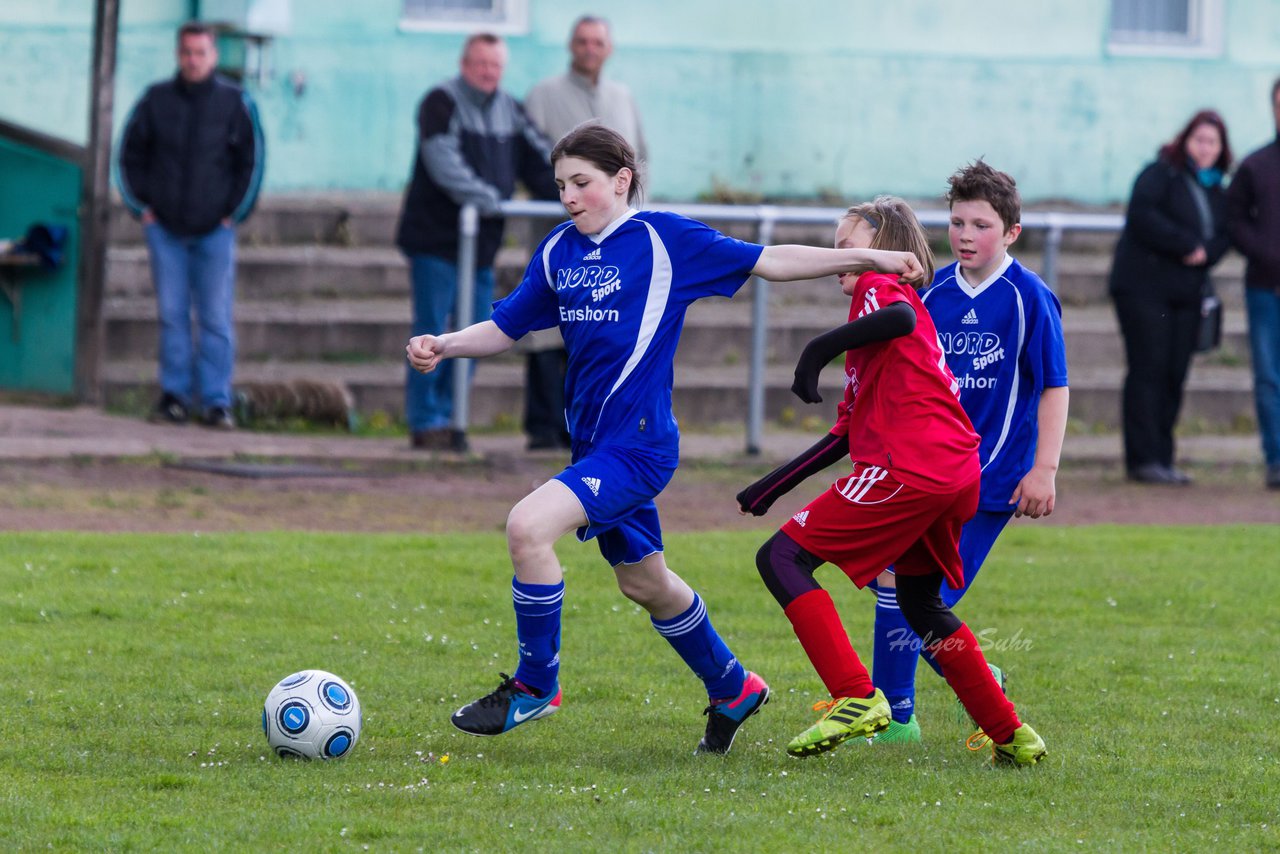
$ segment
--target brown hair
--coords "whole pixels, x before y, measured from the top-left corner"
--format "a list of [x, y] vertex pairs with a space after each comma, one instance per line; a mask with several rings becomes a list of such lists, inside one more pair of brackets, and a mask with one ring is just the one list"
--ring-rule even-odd
[[1215, 110], [1205, 109], [1195, 113], [1174, 139], [1162, 146], [1158, 153], [1159, 159], [1179, 168], [1187, 168], [1186, 144], [1189, 137], [1202, 125], [1208, 125], [1217, 128], [1223, 148], [1213, 166], [1225, 174], [1229, 169], [1233, 160], [1224, 119]]
[[492, 33], [486, 32], [481, 32], [470, 35], [464, 43], [462, 54], [464, 57], [474, 44], [499, 45], [503, 44], [502, 38]]
[[842, 219], [863, 218], [875, 230], [870, 249], [912, 252], [924, 268], [922, 287], [932, 282], [935, 268], [935, 260], [926, 232], [913, 211], [903, 199], [894, 196], [882, 195], [869, 202], [851, 206]]
[[180, 43], [182, 39], [191, 36], [206, 36], [211, 39], [215, 39], [215, 34], [211, 27], [202, 22], [196, 21], [190, 21], [180, 26], [177, 33], [177, 39]]
[[577, 157], [590, 163], [610, 176], [616, 175], [622, 168], [630, 169], [632, 177], [628, 193], [628, 204], [641, 194], [641, 184], [635, 151], [620, 134], [593, 120], [579, 125], [562, 137], [552, 149], [550, 160], [553, 166], [557, 161], [566, 157]]
[[1014, 179], [1006, 173], [994, 169], [980, 159], [956, 172], [948, 179], [949, 189], [945, 197], [950, 208], [956, 203], [967, 201], [987, 201], [999, 216], [1006, 232], [1021, 221], [1021, 199]]

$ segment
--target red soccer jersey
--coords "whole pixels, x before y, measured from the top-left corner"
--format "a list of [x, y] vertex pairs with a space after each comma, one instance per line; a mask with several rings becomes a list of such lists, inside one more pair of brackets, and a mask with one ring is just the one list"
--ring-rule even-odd
[[863, 273], [856, 281], [849, 317], [850, 321], [895, 302], [907, 302], [915, 311], [918, 320], [912, 334], [847, 351], [845, 369], [845, 394], [833, 432], [849, 435], [850, 459], [886, 467], [899, 482], [926, 492], [948, 492], [959, 489], [981, 475], [977, 454], [980, 441], [958, 399], [958, 384], [947, 365], [934, 324], [914, 289], [883, 273]]

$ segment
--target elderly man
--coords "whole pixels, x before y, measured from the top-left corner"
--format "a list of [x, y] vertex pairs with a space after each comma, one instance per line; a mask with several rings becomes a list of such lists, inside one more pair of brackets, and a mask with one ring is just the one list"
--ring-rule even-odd
[[[643, 166], [648, 156], [639, 113], [629, 89], [624, 85], [602, 76], [603, 67], [613, 51], [609, 24], [604, 18], [584, 15], [575, 22], [568, 46], [571, 59], [568, 72], [541, 81], [530, 90], [524, 106], [533, 122], [552, 140], [557, 140], [582, 122], [594, 119], [619, 132], [633, 146]], [[529, 438], [529, 449], [568, 448], [568, 438], [565, 426], [563, 389], [567, 357], [558, 329], [531, 332], [520, 344], [527, 353], [524, 429]]]
[[[507, 59], [507, 47], [498, 36], [477, 33], [465, 42], [458, 76], [428, 91], [419, 106], [417, 120], [418, 137], [411, 179], [403, 202], [396, 242], [409, 260], [413, 295], [413, 335], [444, 333], [454, 312], [457, 292], [458, 216], [462, 204], [474, 203], [482, 216], [476, 254], [474, 321], [488, 319], [494, 284], [493, 263], [502, 239], [504, 221], [499, 212], [499, 202], [510, 198], [519, 178], [537, 198], [552, 199], [559, 197], [548, 158], [550, 144], [530, 122], [517, 101], [499, 87]], [[466, 451], [466, 434], [450, 427], [453, 412], [452, 379], [449, 369], [423, 374], [406, 367], [405, 410], [413, 449]]]

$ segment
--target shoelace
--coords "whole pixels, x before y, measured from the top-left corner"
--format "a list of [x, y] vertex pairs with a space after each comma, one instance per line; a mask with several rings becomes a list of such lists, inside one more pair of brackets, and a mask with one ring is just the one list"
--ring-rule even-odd
[[833, 699], [825, 701], [819, 701], [814, 704], [812, 708], [813, 711], [827, 713], [839, 703], [839, 700], [833, 698]]
[[980, 728], [966, 739], [966, 746], [968, 750], [975, 752], [980, 751], [989, 744], [994, 758], [995, 745], [991, 738], [982, 730]]

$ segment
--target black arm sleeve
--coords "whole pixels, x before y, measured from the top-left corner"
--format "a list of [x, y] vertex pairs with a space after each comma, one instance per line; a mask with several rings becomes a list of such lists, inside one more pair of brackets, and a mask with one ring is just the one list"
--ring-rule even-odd
[[741, 509], [755, 516], [763, 516], [776, 500], [812, 475], [819, 472], [848, 454], [848, 436], [841, 434], [830, 433], [813, 446], [750, 485], [736, 495], [736, 500]]
[[796, 367], [792, 391], [805, 403], [815, 403], [823, 401], [816, 385], [822, 368], [838, 355], [852, 349], [910, 334], [915, 329], [916, 315], [914, 308], [906, 302], [895, 302], [884, 308], [876, 310], [815, 338], [804, 348]]

